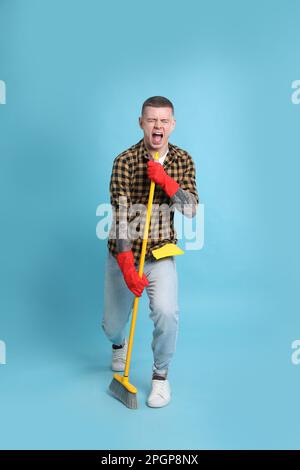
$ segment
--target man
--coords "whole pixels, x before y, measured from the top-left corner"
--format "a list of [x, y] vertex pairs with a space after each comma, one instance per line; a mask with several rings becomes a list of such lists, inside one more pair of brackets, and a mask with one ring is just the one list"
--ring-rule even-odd
[[[114, 161], [110, 183], [111, 203], [114, 209], [114, 218], [108, 242], [109, 249], [105, 280], [104, 311], [102, 326], [105, 333], [112, 343], [112, 370], [117, 371], [124, 371], [127, 351], [127, 340], [125, 336], [125, 328], [130, 316], [135, 295], [141, 296], [145, 287], [149, 298], [150, 316], [154, 323], [152, 347], [154, 360], [152, 378], [152, 388], [146, 404], [151, 407], [161, 407], [167, 405], [171, 398], [171, 389], [167, 376], [170, 363], [175, 351], [178, 329], [179, 310], [177, 300], [177, 276], [174, 256], [169, 256], [156, 260], [153, 255], [153, 250], [168, 244], [177, 242], [174, 226], [174, 207], [189, 217], [194, 217], [199, 200], [196, 187], [194, 162], [188, 153], [168, 141], [176, 123], [173, 104], [165, 97], [155, 96], [146, 100], [143, 105], [139, 124], [144, 134], [143, 139], [116, 157]], [[131, 214], [130, 210], [135, 204], [147, 208], [150, 184], [152, 180], [156, 183], [152, 207], [164, 207], [163, 212], [152, 211], [146, 254], [143, 278], [139, 277], [138, 270], [143, 234], [143, 228], [140, 218]], [[159, 161], [154, 161], [155, 152], [159, 152]], [[167, 218], [163, 217], [166, 213], [166, 206], [169, 213]]]

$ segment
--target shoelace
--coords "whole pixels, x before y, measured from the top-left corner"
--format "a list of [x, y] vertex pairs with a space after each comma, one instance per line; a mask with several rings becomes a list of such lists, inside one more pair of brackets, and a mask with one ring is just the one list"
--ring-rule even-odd
[[164, 392], [166, 392], [167, 388], [167, 382], [164, 381], [166, 380], [158, 380], [153, 382], [153, 390], [164, 398]]
[[113, 355], [115, 359], [124, 359], [125, 354], [125, 350], [124, 347], [121, 349], [117, 349], [113, 350]]

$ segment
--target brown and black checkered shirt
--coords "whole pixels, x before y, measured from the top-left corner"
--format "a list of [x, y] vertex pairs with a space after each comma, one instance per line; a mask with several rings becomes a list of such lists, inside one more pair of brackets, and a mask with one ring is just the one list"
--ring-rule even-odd
[[[132, 236], [126, 231], [127, 244], [131, 247], [137, 267], [138, 266], [142, 243], [145, 214], [148, 201], [150, 185], [151, 181], [147, 174], [147, 161], [151, 159], [145, 146], [143, 138], [138, 143], [121, 153], [114, 159], [110, 183], [110, 199], [113, 210], [113, 220], [108, 241], [109, 251], [115, 256], [120, 251], [118, 239], [124, 237], [119, 237], [119, 228], [122, 224], [120, 214], [124, 211], [128, 224], [141, 220], [133, 226], [140, 228], [140, 234], [138, 238]], [[184, 150], [168, 142], [168, 152], [163, 163], [163, 168], [180, 186], [179, 191], [170, 199], [160, 186], [156, 185], [154, 195], [152, 212], [146, 254], [146, 259], [152, 256], [152, 249], [161, 247], [167, 243], [176, 243], [177, 239], [174, 227], [174, 210], [168, 210], [172, 205], [184, 213], [184, 205], [192, 201], [195, 208], [199, 202], [196, 186], [195, 166], [192, 157]], [[144, 204], [145, 210], [139, 212], [139, 218], [135, 215], [127, 215], [127, 211], [134, 204]], [[165, 207], [170, 215], [166, 217], [162, 217], [163, 211], [154, 211], [157, 206]]]

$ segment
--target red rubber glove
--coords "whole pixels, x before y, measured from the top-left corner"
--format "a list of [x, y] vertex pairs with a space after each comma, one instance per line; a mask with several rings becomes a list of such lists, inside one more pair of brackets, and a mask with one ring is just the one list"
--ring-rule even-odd
[[142, 295], [143, 289], [147, 286], [149, 286], [149, 282], [144, 273], [141, 279], [135, 267], [133, 254], [131, 250], [130, 251], [122, 252], [117, 254], [116, 257], [119, 266], [122, 272], [127, 286], [135, 295], [139, 297]]
[[148, 163], [147, 173], [149, 178], [157, 184], [162, 187], [162, 188], [166, 193], [171, 198], [177, 191], [179, 187], [178, 183], [166, 173], [162, 165], [158, 162], [153, 161], [149, 160]]

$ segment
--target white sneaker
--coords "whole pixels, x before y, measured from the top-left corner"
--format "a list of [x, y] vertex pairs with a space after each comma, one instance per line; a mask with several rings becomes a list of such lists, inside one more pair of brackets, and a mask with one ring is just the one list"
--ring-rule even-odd
[[126, 357], [127, 353], [128, 345], [127, 339], [125, 337], [125, 342], [123, 347], [118, 349], [113, 349], [112, 347], [112, 370], [115, 371], [124, 371], [125, 369]]
[[153, 380], [152, 381], [152, 389], [147, 401], [147, 405], [150, 407], [161, 407], [165, 406], [170, 402], [171, 398], [171, 390], [169, 382], [167, 379], [163, 380], [159, 380], [155, 379]]

